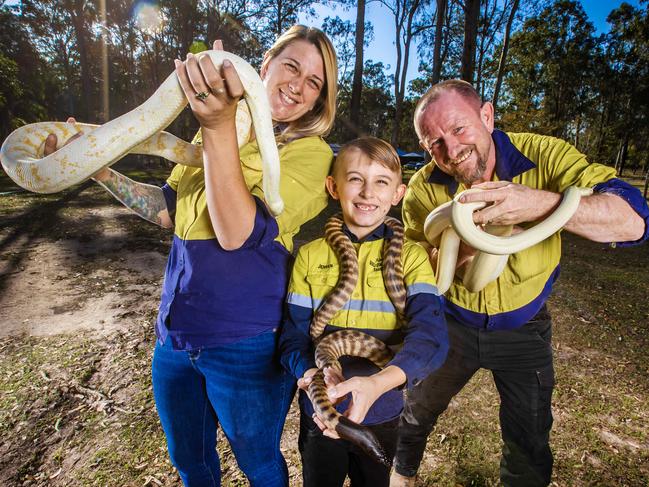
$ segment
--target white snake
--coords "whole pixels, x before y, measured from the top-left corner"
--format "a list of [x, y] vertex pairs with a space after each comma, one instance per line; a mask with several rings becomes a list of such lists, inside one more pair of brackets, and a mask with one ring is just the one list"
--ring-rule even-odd
[[[101, 126], [82, 124], [73, 125], [60, 122], [45, 122], [26, 125], [17, 129], [8, 136], [0, 150], [0, 161], [6, 172], [18, 185], [30, 191], [41, 193], [55, 193], [85, 180], [101, 169], [110, 165], [129, 153], [136, 153], [160, 156], [180, 164], [199, 167], [203, 165], [201, 148], [185, 142], [168, 133], [161, 131], [169, 125], [188, 104], [174, 71], [166, 79], [150, 98], [137, 108]], [[251, 116], [263, 163], [263, 188], [266, 201], [272, 212], [277, 216], [284, 207], [279, 192], [279, 157], [274, 135], [270, 109], [265, 89], [257, 72], [245, 61], [232, 53], [211, 50], [205, 52], [218, 67], [226, 58], [232, 62], [242, 82], [245, 91], [244, 96], [251, 114], [241, 109], [237, 111], [237, 127], [239, 147], [249, 140]], [[59, 140], [66, 140], [81, 129], [85, 130], [82, 136], [44, 158], [44, 142], [49, 133], [57, 134]]]
[[505, 268], [509, 255], [519, 252], [544, 240], [562, 228], [577, 210], [581, 197], [592, 194], [592, 189], [571, 187], [564, 192], [562, 202], [553, 213], [540, 223], [515, 235], [511, 235], [512, 226], [485, 225], [484, 231], [473, 223], [473, 212], [486, 206], [485, 202], [462, 203], [458, 200], [462, 194], [480, 190], [467, 190], [456, 195], [453, 200], [434, 209], [427, 217], [424, 226], [424, 234], [429, 243], [439, 249], [436, 277], [438, 290], [442, 295], [448, 290], [454, 278], [458, 254], [460, 239], [478, 251], [472, 261], [468, 263], [463, 279], [464, 286], [471, 292], [478, 292], [500, 275]]

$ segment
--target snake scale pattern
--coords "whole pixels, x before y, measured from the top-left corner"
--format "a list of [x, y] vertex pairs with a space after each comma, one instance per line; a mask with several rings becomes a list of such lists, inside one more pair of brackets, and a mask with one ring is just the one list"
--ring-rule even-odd
[[[30, 191], [40, 193], [55, 193], [86, 180], [102, 168], [110, 166], [129, 153], [149, 154], [164, 157], [179, 164], [201, 167], [203, 163], [202, 150], [162, 131], [180, 114], [188, 103], [174, 70], [150, 97], [138, 107], [100, 126], [88, 124], [70, 124], [58, 122], [43, 122], [25, 125], [12, 132], [0, 146], [0, 162], [8, 176], [18, 185]], [[199, 55], [209, 57], [217, 67], [227, 58], [234, 66], [244, 87], [244, 97], [249, 113], [244, 109], [237, 110], [236, 122], [239, 147], [248, 141], [252, 122], [262, 158], [263, 170], [263, 189], [266, 202], [274, 215], [279, 215], [284, 208], [279, 190], [280, 178], [280, 160], [273, 130], [272, 115], [264, 85], [255, 69], [243, 59], [229, 52], [209, 50]], [[44, 143], [49, 133], [55, 134], [62, 142], [82, 129], [85, 134], [51, 154], [44, 156]]]
[[[335, 253], [339, 261], [340, 270], [337, 284], [330, 294], [325, 298], [314, 315], [310, 327], [310, 335], [317, 344], [315, 354], [316, 365], [319, 369], [313, 377], [307, 392], [316, 412], [327, 427], [337, 432], [340, 437], [358, 446], [371, 457], [383, 464], [390, 465], [392, 460], [387, 457], [377, 438], [368, 427], [354, 423], [339, 413], [328, 398], [323, 371], [325, 367], [331, 367], [337, 371], [343, 372], [338, 359], [343, 356], [357, 356], [367, 358], [381, 368], [387, 364], [393, 355], [390, 349], [381, 341], [360, 331], [352, 329], [341, 330], [330, 334], [323, 338], [321, 336], [327, 324], [332, 318], [349, 300], [358, 280], [358, 263], [356, 251], [350, 239], [342, 230], [343, 222], [339, 214], [329, 219], [325, 227], [325, 239]], [[392, 236], [384, 240], [382, 270], [385, 287], [389, 297], [396, 310], [398, 321], [403, 322], [406, 299], [406, 291], [403, 280], [403, 269], [401, 259], [404, 231], [401, 222], [388, 216], [385, 222], [392, 231]]]

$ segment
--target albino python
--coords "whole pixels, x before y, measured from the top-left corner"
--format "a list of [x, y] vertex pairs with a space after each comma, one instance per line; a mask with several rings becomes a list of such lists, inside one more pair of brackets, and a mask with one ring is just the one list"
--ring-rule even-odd
[[[72, 125], [60, 122], [45, 122], [26, 125], [13, 131], [4, 142], [0, 150], [0, 161], [6, 172], [18, 185], [30, 191], [41, 193], [55, 193], [83, 181], [101, 169], [111, 165], [128, 153], [136, 153], [160, 156], [180, 164], [199, 167], [203, 165], [201, 148], [184, 142], [172, 135], [161, 130], [168, 126], [188, 104], [176, 75], [173, 71], [150, 98], [133, 110], [100, 126], [85, 124]], [[237, 127], [239, 146], [249, 140], [251, 116], [263, 163], [263, 189], [267, 204], [275, 216], [282, 212], [283, 206], [279, 193], [279, 157], [274, 135], [270, 109], [265, 89], [256, 71], [245, 61], [232, 53], [211, 50], [205, 52], [217, 66], [227, 59], [232, 62], [242, 82], [245, 91], [244, 98], [250, 111], [250, 116], [240, 107], [237, 113]], [[61, 140], [66, 140], [81, 129], [85, 129], [82, 136], [44, 158], [44, 143], [48, 134], [53, 133]]]
[[[349, 238], [342, 230], [343, 223], [339, 215], [329, 219], [325, 227], [325, 238], [339, 260], [340, 270], [338, 281], [335, 288], [323, 301], [315, 313], [310, 325], [310, 335], [316, 344], [315, 359], [318, 370], [312, 378], [307, 393], [318, 416], [327, 427], [337, 432], [341, 438], [345, 439], [358, 446], [371, 457], [386, 465], [392, 464], [376, 437], [368, 427], [353, 422], [339, 413], [328, 398], [323, 371], [325, 367], [331, 367], [339, 372], [343, 372], [338, 359], [342, 356], [357, 356], [367, 358], [382, 368], [390, 361], [393, 355], [391, 350], [381, 341], [360, 331], [351, 329], [337, 331], [321, 339], [322, 334], [327, 324], [349, 299], [356, 285], [358, 277], [358, 264], [357, 255], [353, 245]], [[382, 270], [385, 287], [389, 297], [397, 312], [398, 321], [402, 322], [404, 316], [406, 299], [406, 291], [403, 281], [403, 271], [401, 259], [404, 232], [402, 224], [394, 218], [387, 217], [385, 223], [391, 228], [393, 236], [384, 240]]]
[[553, 213], [540, 223], [522, 232], [512, 235], [512, 226], [485, 225], [484, 231], [474, 224], [472, 216], [473, 212], [486, 206], [486, 202], [476, 202], [464, 204], [458, 200], [463, 193], [479, 191], [470, 189], [456, 195], [453, 200], [438, 207], [429, 214], [424, 225], [424, 233], [429, 243], [439, 249], [436, 276], [438, 290], [442, 295], [448, 290], [454, 278], [458, 254], [460, 239], [478, 251], [468, 264], [462, 280], [465, 287], [471, 292], [477, 292], [496, 279], [505, 268], [509, 255], [513, 254], [537, 244], [562, 228], [577, 210], [581, 197], [592, 194], [592, 189], [584, 188], [570, 187], [564, 192], [562, 202]]

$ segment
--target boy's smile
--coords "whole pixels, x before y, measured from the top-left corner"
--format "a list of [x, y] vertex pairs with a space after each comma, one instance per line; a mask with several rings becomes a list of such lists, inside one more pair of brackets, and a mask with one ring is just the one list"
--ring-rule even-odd
[[391, 207], [400, 201], [405, 191], [405, 185], [402, 184], [400, 175], [380, 163], [373, 160], [358, 148], [347, 152], [343, 161], [339, 162], [334, 174], [328, 177], [326, 183], [328, 189], [333, 198], [340, 201], [344, 221], [349, 230], [358, 238], [362, 239], [383, 223], [384, 219]]

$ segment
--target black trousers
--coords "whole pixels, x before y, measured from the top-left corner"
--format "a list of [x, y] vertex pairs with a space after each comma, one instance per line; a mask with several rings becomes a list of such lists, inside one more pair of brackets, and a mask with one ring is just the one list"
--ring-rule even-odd
[[447, 316], [450, 344], [450, 348], [445, 364], [408, 392], [405, 408], [400, 421], [395, 470], [402, 475], [414, 476], [419, 468], [428, 438], [440, 414], [445, 411], [450, 401], [480, 368], [491, 370], [500, 398], [500, 423], [503, 445], [500, 472], [502, 484], [509, 486], [544, 486], [550, 483], [553, 459], [549, 444], [549, 434], [552, 426], [551, 399], [554, 386], [551, 340], [551, 320], [545, 306], [531, 321], [516, 330], [494, 331], [466, 327]]
[[[335, 440], [324, 436], [312, 419], [302, 412], [300, 418], [299, 449], [301, 455], [303, 474], [303, 487], [335, 487], [342, 486], [347, 476], [351, 479], [351, 487], [389, 487], [390, 468], [383, 465], [373, 460], [361, 450], [347, 441], [341, 439]], [[384, 423], [369, 426], [390, 458], [394, 456], [397, 440], [397, 430], [399, 423], [399, 418]]]

